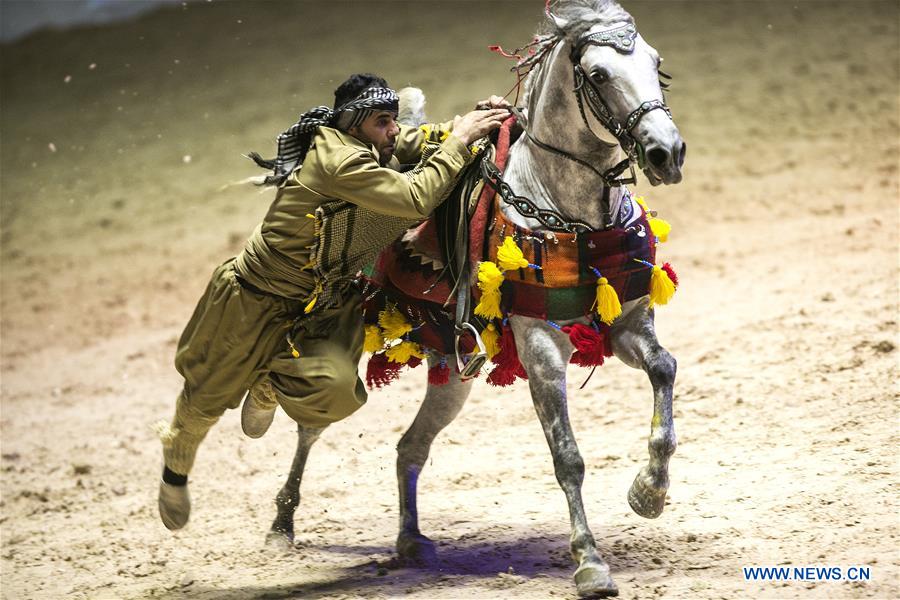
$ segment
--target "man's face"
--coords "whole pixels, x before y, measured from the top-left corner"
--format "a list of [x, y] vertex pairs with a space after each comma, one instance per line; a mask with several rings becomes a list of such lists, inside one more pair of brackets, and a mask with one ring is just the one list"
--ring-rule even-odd
[[399, 133], [399, 127], [396, 121], [396, 114], [388, 111], [378, 111], [368, 116], [360, 125], [350, 128], [349, 133], [361, 141], [374, 145], [379, 154], [379, 159], [382, 166], [386, 165], [392, 156], [395, 149], [396, 138]]

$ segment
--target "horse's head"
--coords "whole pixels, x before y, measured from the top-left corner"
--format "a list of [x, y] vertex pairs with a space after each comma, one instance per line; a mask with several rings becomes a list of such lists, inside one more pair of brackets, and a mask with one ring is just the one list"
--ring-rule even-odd
[[[642, 169], [652, 185], [680, 183], [682, 177], [681, 168], [685, 160], [686, 147], [673, 121], [663, 93], [668, 75], [659, 70], [662, 58], [640, 35], [630, 15], [612, 0], [561, 0], [548, 10], [547, 47], [556, 46], [554, 51], [548, 53], [553, 75], [534, 78], [531, 83], [558, 87], [559, 91], [539, 109], [542, 113], [554, 112], [549, 104], [566, 113], [566, 127], [581, 128], [577, 135], [583, 152], [572, 152], [575, 148], [566, 143], [568, 152], [585, 158], [584, 151], [591, 153], [591, 146], [606, 147], [617, 144]], [[561, 128], [563, 115], [552, 116], [544, 129], [549, 138]], [[566, 88], [570, 91], [574, 82], [574, 94], [562, 93]]]
[[660, 77], [667, 77], [659, 72], [662, 57], [638, 33], [633, 23], [626, 22], [611, 26], [595, 25], [583, 34], [571, 47], [571, 56], [582, 105], [604, 129], [619, 141], [626, 153], [634, 152], [639, 164], [652, 185], [678, 183], [682, 180], [681, 168], [685, 159], [686, 147], [665, 103]]

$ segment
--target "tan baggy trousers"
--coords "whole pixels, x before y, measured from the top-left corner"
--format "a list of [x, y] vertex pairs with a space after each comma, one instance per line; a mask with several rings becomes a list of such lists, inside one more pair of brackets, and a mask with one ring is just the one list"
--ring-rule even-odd
[[[186, 381], [177, 401], [175, 415], [169, 433], [164, 440], [164, 458], [167, 467], [175, 473], [187, 475], [192, 467], [198, 446], [210, 428], [228, 408], [237, 408], [248, 389], [268, 377], [279, 404], [292, 419], [305, 426], [322, 427], [349, 416], [366, 402], [367, 392], [356, 371], [363, 349], [364, 329], [359, 296], [354, 294], [340, 308], [318, 311], [295, 324], [295, 318], [303, 313], [303, 304], [297, 301], [255, 293], [241, 286], [236, 279], [232, 259], [217, 268], [180, 339], [174, 365]], [[301, 353], [299, 358], [293, 357], [291, 344]]]

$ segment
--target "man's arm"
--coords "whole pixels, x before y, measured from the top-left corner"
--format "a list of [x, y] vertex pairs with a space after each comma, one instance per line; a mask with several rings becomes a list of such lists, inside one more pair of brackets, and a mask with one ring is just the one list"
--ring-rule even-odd
[[430, 124], [424, 124], [418, 127], [401, 125], [399, 134], [396, 141], [394, 155], [401, 164], [416, 164], [420, 159], [424, 149], [426, 140], [442, 144], [452, 132], [453, 120], [444, 123]]
[[[424, 144], [426, 140], [441, 144], [453, 130], [455, 119], [446, 122], [425, 124], [418, 127], [404, 125], [400, 125], [400, 132], [396, 140], [394, 155], [401, 164], [413, 164], [418, 162], [424, 150]], [[510, 103], [500, 96], [493, 95], [476, 103], [476, 110], [507, 109], [511, 107]]]
[[360, 150], [352, 153], [338, 163], [328, 179], [324, 193], [386, 215], [410, 218], [423, 218], [429, 215], [445, 198], [461, 169], [473, 159], [465, 143], [456, 136], [450, 134], [420, 172], [410, 177], [379, 165], [374, 155], [368, 151]]
[[338, 159], [335, 166], [327, 169], [328, 175], [324, 190], [326, 194], [388, 215], [412, 218], [421, 218], [429, 215], [445, 198], [461, 169], [473, 159], [467, 145], [500, 126], [508, 112], [507, 108], [481, 111], [473, 111], [461, 117], [457, 116], [452, 123], [453, 133], [447, 136], [439, 148], [425, 163], [422, 168], [410, 177], [380, 166], [375, 155], [368, 150], [352, 150]]

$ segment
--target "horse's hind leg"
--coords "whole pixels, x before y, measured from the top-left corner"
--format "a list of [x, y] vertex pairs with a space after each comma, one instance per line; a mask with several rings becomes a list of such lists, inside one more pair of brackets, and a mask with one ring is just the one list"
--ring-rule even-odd
[[[439, 386], [428, 385], [425, 398], [411, 426], [402, 437], [398, 445], [397, 471], [400, 507], [400, 529], [397, 541], [397, 552], [401, 558], [415, 563], [426, 564], [435, 560], [436, 556], [433, 542], [419, 532], [417, 506], [417, 483], [419, 475], [428, 457], [431, 444], [439, 432], [452, 422], [463, 406], [471, 389], [472, 381], [462, 382], [451, 365], [450, 383]], [[455, 364], [455, 357], [449, 356], [445, 358], [450, 365]], [[429, 357], [429, 367], [436, 363]]]
[[610, 575], [609, 567], [597, 551], [593, 535], [588, 525], [581, 492], [585, 469], [584, 463], [577, 446], [569, 419], [566, 394], [566, 367], [573, 349], [568, 336], [539, 321], [522, 317], [510, 317], [521, 362], [527, 370], [532, 399], [551, 451], [556, 478], [566, 497], [570, 514], [571, 529], [570, 546], [571, 555], [578, 565], [574, 577], [579, 596], [603, 597], [618, 595], [618, 590]]
[[294, 513], [300, 501], [300, 484], [307, 459], [311, 448], [325, 428], [310, 428], [298, 424], [298, 443], [287, 480], [277, 495], [275, 501], [277, 510], [277, 514], [266, 537], [266, 543], [275, 546], [292, 546], [294, 537]]
[[654, 405], [649, 442], [649, 464], [640, 470], [628, 492], [628, 503], [638, 515], [648, 518], [656, 518], [662, 513], [669, 484], [668, 468], [669, 460], [677, 445], [673, 419], [672, 401], [677, 362], [658, 342], [654, 331], [653, 311], [647, 309], [645, 299], [635, 309], [611, 329], [612, 348], [616, 356], [629, 366], [642, 369], [647, 373], [653, 389]]

